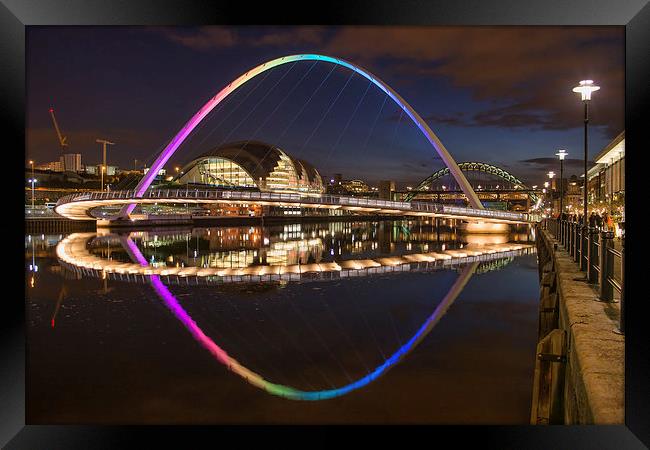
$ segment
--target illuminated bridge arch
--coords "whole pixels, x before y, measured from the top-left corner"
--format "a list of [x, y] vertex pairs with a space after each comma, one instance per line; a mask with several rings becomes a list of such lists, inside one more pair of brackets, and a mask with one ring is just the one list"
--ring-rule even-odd
[[[479, 162], [462, 162], [457, 164], [459, 168], [463, 172], [469, 172], [471, 171], [480, 172], [495, 176], [515, 185], [515, 187], [523, 189], [529, 189], [523, 182], [513, 175], [501, 168], [490, 164]], [[410, 201], [417, 195], [417, 191], [428, 189], [434, 181], [450, 174], [449, 168], [444, 167], [423, 180], [414, 190], [414, 192], [409, 193], [405, 198], [406, 201]], [[537, 196], [531, 192], [530, 196], [534, 203], [537, 201]]]
[[[369, 80], [393, 100], [411, 119], [435, 149], [457, 182], [468, 199], [471, 207], [478, 209], [484, 209], [478, 197], [454, 160], [442, 143], [427, 124], [413, 108], [394, 90], [370, 72], [356, 65], [341, 59], [317, 54], [297, 54], [278, 58], [254, 67], [230, 83], [209, 100], [183, 127], [174, 137], [160, 154], [136, 187], [136, 196], [141, 198], [153, 181], [158, 172], [166, 163], [195, 128], [217, 105], [238, 88], [263, 72], [284, 64], [301, 61], [321, 61], [341, 66], [351, 70]], [[118, 216], [124, 218], [134, 210], [135, 204], [123, 206]]]

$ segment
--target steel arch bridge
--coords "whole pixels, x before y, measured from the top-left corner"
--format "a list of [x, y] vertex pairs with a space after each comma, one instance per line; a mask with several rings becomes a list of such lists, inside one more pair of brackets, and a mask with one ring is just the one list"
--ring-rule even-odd
[[[136, 197], [142, 197], [153, 181], [158, 172], [177, 150], [190, 134], [216, 106], [232, 93], [247, 82], [261, 74], [280, 65], [302, 61], [324, 62], [344, 67], [364, 77], [380, 89], [398, 105], [409, 117], [433, 147], [450, 171], [466, 196], [472, 208], [484, 210], [484, 208], [477, 195], [451, 155], [429, 126], [413, 108], [393, 89], [369, 71], [342, 59], [316, 54], [299, 54], [285, 56], [268, 61], [249, 70], [226, 86], [213, 97], [190, 119], [161, 152], [151, 166], [148, 172], [135, 187]], [[116, 218], [125, 218], [132, 212], [136, 205], [132, 203], [123, 206]]]
[[[518, 188], [529, 189], [523, 182], [513, 175], [501, 168], [490, 164], [479, 162], [462, 162], [457, 164], [461, 171], [466, 172], [475, 171], [493, 175], [513, 184]], [[450, 174], [449, 168], [444, 167], [423, 180], [413, 191], [418, 191], [426, 189], [436, 180], [442, 177]], [[417, 194], [417, 192], [408, 193], [404, 200], [411, 201]], [[530, 193], [531, 201], [536, 202], [538, 198], [534, 193]]]

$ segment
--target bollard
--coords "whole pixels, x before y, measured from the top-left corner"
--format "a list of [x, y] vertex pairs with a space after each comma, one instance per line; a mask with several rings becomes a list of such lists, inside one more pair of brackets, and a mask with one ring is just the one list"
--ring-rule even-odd
[[587, 278], [589, 283], [594, 283], [594, 284], [598, 282], [598, 271], [595, 269], [599, 261], [598, 254], [596, 249], [598, 246], [598, 229], [591, 227], [588, 230], [588, 242], [587, 265]]
[[613, 257], [608, 250], [613, 248], [613, 232], [603, 231], [600, 235], [600, 271], [599, 275], [600, 293], [600, 300], [604, 302], [611, 302], [613, 299], [613, 287], [609, 280], [613, 273]]

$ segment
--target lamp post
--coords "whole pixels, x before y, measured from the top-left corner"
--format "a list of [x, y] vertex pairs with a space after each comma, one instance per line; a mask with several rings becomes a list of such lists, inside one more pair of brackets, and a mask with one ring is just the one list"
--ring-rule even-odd
[[565, 149], [561, 149], [555, 154], [559, 157], [560, 161], [560, 218], [562, 218], [562, 215], [564, 211], [563, 198], [564, 193], [563, 190], [563, 162], [568, 153]]
[[35, 180], [34, 171], [34, 161], [30, 159], [29, 163], [31, 166], [32, 177], [30, 180], [30, 181], [32, 184], [32, 211], [34, 208], [35, 201], [34, 184]]
[[29, 182], [31, 182], [32, 194], [32, 212], [34, 208], [34, 187], [37, 180], [35, 178], [31, 178], [30, 180], [29, 178]]
[[550, 189], [549, 189], [551, 204], [551, 216], [553, 216], [553, 191], [552, 180], [555, 174], [553, 171], [549, 171], [547, 174], [549, 178], [552, 181], [548, 184], [550, 184]]
[[588, 224], [587, 219], [587, 186], [588, 182], [587, 173], [588, 147], [588, 132], [589, 110], [589, 102], [591, 99], [591, 94], [601, 88], [593, 84], [593, 80], [583, 80], [579, 82], [579, 86], [573, 87], [573, 92], [580, 93], [581, 95], [581, 99], [584, 104], [584, 173], [583, 206], [583, 226], [587, 227]]
[[106, 146], [109, 145], [115, 145], [115, 143], [113, 143], [104, 139], [96, 139], [96, 143], [98, 143], [102, 144], [103, 154], [102, 164], [101, 177], [101, 191], [105, 190], [104, 189], [103, 183], [104, 175], [104, 170], [106, 170], [106, 175], [108, 176], [107, 170], [106, 153]]

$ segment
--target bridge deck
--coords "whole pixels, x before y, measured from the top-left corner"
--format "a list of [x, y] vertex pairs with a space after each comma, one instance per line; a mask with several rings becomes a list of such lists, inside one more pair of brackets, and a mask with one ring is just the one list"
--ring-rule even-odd
[[312, 194], [259, 192], [241, 191], [170, 189], [149, 190], [141, 197], [137, 197], [135, 191], [90, 192], [70, 195], [60, 198], [55, 209], [58, 214], [76, 220], [91, 220], [99, 218], [92, 214], [93, 209], [103, 206], [118, 206], [126, 204], [183, 203], [204, 204], [217, 203], [249, 203], [264, 205], [335, 209], [391, 215], [423, 216], [464, 219], [481, 219], [486, 222], [527, 223], [539, 220], [536, 216], [506, 211], [468, 208], [425, 202], [403, 202], [354, 197]]

